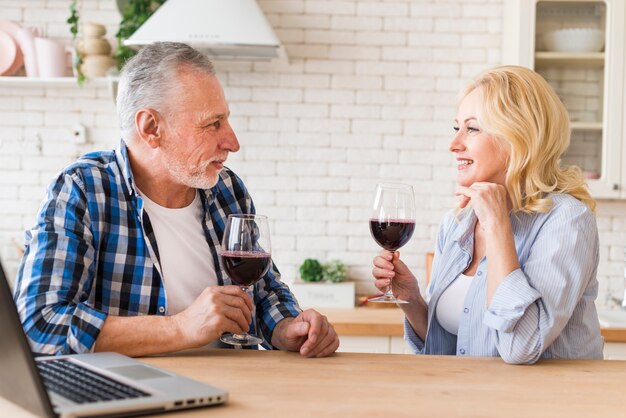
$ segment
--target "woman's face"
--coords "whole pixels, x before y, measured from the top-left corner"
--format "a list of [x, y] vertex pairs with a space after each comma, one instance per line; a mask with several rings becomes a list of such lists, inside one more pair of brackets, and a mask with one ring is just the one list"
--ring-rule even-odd
[[477, 182], [488, 182], [504, 185], [508, 159], [509, 155], [508, 146], [500, 142], [492, 136], [484, 132], [478, 123], [477, 116], [482, 93], [479, 89], [475, 89], [464, 98], [459, 106], [454, 128], [456, 133], [448, 149], [455, 154], [457, 163], [457, 185], [468, 187]]

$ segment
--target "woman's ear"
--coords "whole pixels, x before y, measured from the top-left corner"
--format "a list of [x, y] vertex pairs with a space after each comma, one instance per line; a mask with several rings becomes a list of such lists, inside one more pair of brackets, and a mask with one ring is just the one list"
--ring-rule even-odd
[[150, 148], [158, 148], [162, 137], [162, 132], [163, 128], [162, 124], [162, 120], [159, 113], [153, 109], [145, 108], [138, 111], [135, 116], [135, 125], [138, 137], [147, 144]]

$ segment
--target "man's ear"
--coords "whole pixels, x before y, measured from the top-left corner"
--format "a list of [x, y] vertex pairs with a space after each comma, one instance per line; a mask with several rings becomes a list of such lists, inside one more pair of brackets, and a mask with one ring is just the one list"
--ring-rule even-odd
[[136, 112], [135, 119], [135, 125], [138, 137], [150, 147], [155, 148], [159, 147], [162, 138], [163, 122], [158, 112], [152, 109], [144, 108]]

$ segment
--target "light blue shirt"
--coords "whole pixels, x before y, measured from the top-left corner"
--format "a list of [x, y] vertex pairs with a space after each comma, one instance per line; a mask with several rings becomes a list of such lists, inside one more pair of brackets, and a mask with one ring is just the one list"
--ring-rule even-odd
[[420, 339], [405, 319], [405, 339], [417, 354], [431, 354], [479, 356], [499, 356], [509, 364], [532, 364], [541, 358], [602, 359], [603, 341], [594, 302], [598, 294], [597, 268], [599, 260], [599, 247], [597, 225], [593, 214], [586, 205], [569, 195], [550, 195], [554, 204], [549, 213], [515, 213], [510, 216], [520, 267], [509, 274], [499, 286], [492, 298], [490, 306], [486, 305], [487, 264], [486, 257], [481, 260], [466, 297], [459, 324], [458, 336], [448, 333], [438, 322], [435, 313], [437, 304], [442, 293], [470, 264], [473, 252], [474, 228], [477, 218], [472, 210], [466, 210], [457, 217], [451, 212], [442, 220], [438, 234], [430, 284], [425, 298], [429, 306], [427, 335], [425, 342]]

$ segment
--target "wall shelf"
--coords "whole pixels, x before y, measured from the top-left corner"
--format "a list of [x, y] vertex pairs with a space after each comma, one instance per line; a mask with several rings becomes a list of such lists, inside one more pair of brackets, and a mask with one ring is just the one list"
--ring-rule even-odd
[[605, 55], [603, 52], [589, 53], [574, 53], [552, 52], [546, 52], [542, 51], [535, 53], [535, 66], [538, 68], [550, 66], [559, 66], [563, 67], [576, 66], [586, 66], [600, 68], [604, 66], [605, 60]]
[[[11, 87], [39, 87], [62, 86], [75, 86], [79, 88], [76, 77], [64, 77], [44, 78], [17, 76], [4, 76], [0, 78], [0, 86]], [[97, 77], [99, 78], [87, 79], [83, 86], [84, 87], [100, 87], [109, 85], [111, 83], [117, 83], [118, 77]]]
[[603, 127], [603, 126], [602, 122], [588, 122], [576, 121], [572, 121], [571, 124], [571, 128], [574, 130], [597, 131], [602, 131]]
[[106, 87], [114, 102], [116, 101], [118, 87], [119, 77], [117, 76], [100, 77], [87, 79], [83, 85], [79, 87], [76, 77], [64, 77], [46, 78], [15, 76], [0, 76], [0, 87], [38, 88], [41, 87], [58, 87], [81, 88], [91, 88]]

